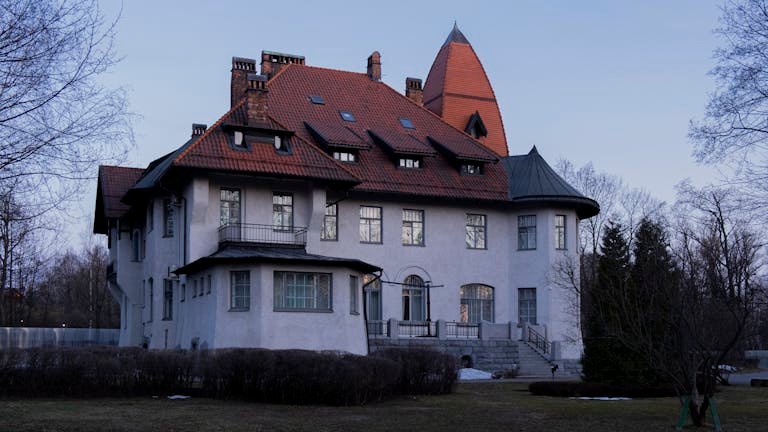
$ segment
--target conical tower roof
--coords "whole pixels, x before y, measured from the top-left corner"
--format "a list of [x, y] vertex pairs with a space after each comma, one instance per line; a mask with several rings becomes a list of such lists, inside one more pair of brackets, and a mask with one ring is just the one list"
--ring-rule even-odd
[[477, 138], [480, 142], [501, 156], [506, 156], [508, 152], [503, 124], [493, 88], [479, 59], [468, 40], [455, 24], [437, 55], [433, 63], [425, 83], [423, 92], [424, 106], [438, 115], [454, 127], [472, 133], [468, 128], [473, 114], [477, 113], [485, 127], [485, 136], [479, 134]]

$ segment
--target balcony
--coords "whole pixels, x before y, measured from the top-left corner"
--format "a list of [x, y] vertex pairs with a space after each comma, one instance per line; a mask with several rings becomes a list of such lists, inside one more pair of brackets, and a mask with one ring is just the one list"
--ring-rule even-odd
[[275, 225], [270, 225], [239, 223], [222, 225], [218, 230], [219, 245], [227, 243], [236, 244], [253, 244], [263, 246], [296, 247], [305, 247], [307, 238], [307, 229], [304, 227], [290, 227]]

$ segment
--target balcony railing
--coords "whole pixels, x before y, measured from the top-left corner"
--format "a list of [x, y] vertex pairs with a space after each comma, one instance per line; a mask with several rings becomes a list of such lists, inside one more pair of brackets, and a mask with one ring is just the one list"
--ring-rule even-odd
[[388, 321], [373, 320], [369, 320], [366, 324], [369, 337], [384, 337], [389, 336], [389, 332]]
[[437, 337], [436, 322], [422, 321], [400, 321], [398, 325], [398, 337]]
[[307, 235], [307, 229], [304, 227], [254, 224], [240, 223], [222, 225], [218, 230], [219, 243], [251, 243], [270, 246], [279, 246], [302, 247], [306, 245]]
[[447, 338], [472, 339], [479, 339], [479, 324], [466, 323], [458, 322], [447, 322], [446, 324]]

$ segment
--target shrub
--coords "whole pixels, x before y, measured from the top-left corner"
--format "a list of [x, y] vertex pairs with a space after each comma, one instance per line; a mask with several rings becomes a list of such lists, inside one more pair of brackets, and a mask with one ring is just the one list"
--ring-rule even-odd
[[400, 372], [396, 386], [396, 392], [402, 394], [447, 394], [452, 392], [457, 379], [457, 368], [456, 359], [450, 355], [427, 349], [401, 349], [391, 348], [374, 352], [373, 356], [392, 360], [400, 364]]
[[588, 382], [561, 382], [542, 381], [529, 384], [529, 390], [532, 394], [537, 395], [561, 397], [618, 397], [641, 398], [668, 397], [676, 396], [673, 386], [656, 386], [618, 385]]

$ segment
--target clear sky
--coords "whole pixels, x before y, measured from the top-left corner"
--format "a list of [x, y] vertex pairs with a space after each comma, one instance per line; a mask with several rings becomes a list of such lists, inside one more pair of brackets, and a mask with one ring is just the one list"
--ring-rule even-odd
[[[643, 187], [662, 200], [674, 201], [674, 185], [688, 176], [701, 185], [715, 173], [711, 168], [696, 166], [686, 134], [690, 118], [700, 117], [714, 82], [706, 73], [715, 65], [711, 55], [718, 42], [712, 30], [717, 26], [720, 2], [714, 0], [572, 1], [319, 1], [125, 1], [118, 27], [117, 52], [123, 59], [107, 79], [109, 83], [128, 86], [132, 111], [141, 116], [135, 125], [136, 145], [126, 164], [142, 167], [188, 140], [193, 122], [211, 124], [228, 109], [231, 56], [258, 58], [262, 49], [304, 55], [308, 64], [364, 72], [368, 54], [377, 49], [382, 55], [383, 81], [402, 92], [407, 75], [425, 79], [433, 59], [456, 20], [483, 63], [499, 101], [511, 154], [526, 153], [534, 144], [551, 164], [564, 157], [579, 166], [591, 160], [597, 169], [617, 174], [632, 186]], [[84, 231], [91, 228], [96, 184], [94, 180], [82, 205]], [[119, 12], [119, 2], [101, 0], [107, 17]]]

